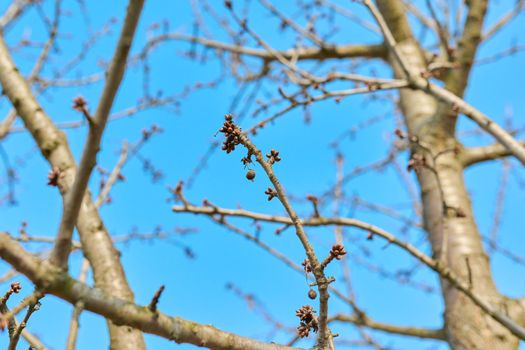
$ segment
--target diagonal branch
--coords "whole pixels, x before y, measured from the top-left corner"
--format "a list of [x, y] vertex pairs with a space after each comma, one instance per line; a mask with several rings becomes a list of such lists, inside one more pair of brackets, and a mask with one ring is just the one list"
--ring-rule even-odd
[[70, 277], [67, 273], [46, 261], [42, 261], [26, 251], [6, 233], [0, 233], [0, 257], [29, 278], [38, 286], [45, 288], [46, 292], [74, 304], [81, 301], [84, 305], [84, 309], [106, 317], [116, 324], [129, 326], [140, 330], [146, 333], [154, 334], [179, 343], [187, 343], [202, 347], [219, 350], [292, 350], [295, 348], [262, 342], [220, 330], [212, 326], [204, 325], [177, 317], [171, 317], [160, 312], [153, 313], [147, 308], [119, 298], [114, 297], [96, 288], [91, 288], [80, 282]]
[[[38, 102], [26, 81], [13, 61], [4, 40], [0, 35], [0, 82], [4, 93], [8, 98], [27, 128], [31, 133], [43, 156], [47, 159], [51, 166], [59, 168], [64, 175], [59, 182], [59, 190], [64, 198], [75, 178], [76, 164], [68, 144], [65, 134], [57, 128]], [[133, 300], [133, 294], [127, 282], [126, 277], [111, 238], [92, 202], [90, 192], [86, 191], [84, 200], [79, 213], [77, 224], [84, 253], [92, 265], [96, 284], [107, 293], [125, 300]], [[115, 349], [126, 349], [131, 346], [137, 349], [145, 349], [144, 340], [140, 332], [108, 322], [110, 332], [111, 346]]]
[[[277, 197], [286, 211], [289, 217], [289, 223], [295, 227], [296, 235], [300, 240], [312, 269], [316, 282], [319, 293], [319, 307], [318, 344], [319, 348], [324, 349], [332, 342], [332, 337], [327, 323], [328, 311], [328, 286], [330, 282], [326, 277], [324, 271], [325, 266], [321, 264], [310, 242], [299, 217], [290, 203], [287, 196], [274, 171], [272, 166], [278, 157], [278, 152], [274, 155], [274, 150], [271, 151], [273, 159], [268, 155], [266, 156], [272, 160], [266, 161], [262, 153], [241, 130], [238, 126], [234, 124], [232, 115], [225, 115], [226, 122], [221, 130], [225, 135], [226, 139], [224, 148], [229, 153], [231, 147], [236, 148], [232, 141], [242, 144], [248, 151], [247, 159], [251, 162], [251, 155], [255, 156], [256, 161], [260, 164], [275, 189], [269, 188], [265, 193], [269, 195], [269, 199]], [[188, 202], [183, 201], [185, 205]]]
[[5, 31], [6, 27], [11, 23], [17, 18], [22, 15], [28, 6], [33, 3], [33, 0], [13, 0], [13, 1], [4, 14], [0, 19], [0, 31]]
[[62, 218], [56, 240], [56, 244], [50, 258], [54, 264], [66, 268], [71, 248], [71, 238], [92, 170], [96, 163], [96, 157], [100, 148], [100, 144], [109, 114], [126, 68], [126, 62], [143, 6], [145, 0], [129, 0], [125, 21], [108, 71], [105, 85], [100, 100], [89, 129], [89, 134], [72, 188], [66, 196], [64, 202]]
[[517, 16], [525, 9], [525, 0], [519, 0], [514, 7], [514, 8], [504, 15], [498, 20], [489, 28], [483, 33], [482, 38], [483, 41], [487, 41], [491, 38]]

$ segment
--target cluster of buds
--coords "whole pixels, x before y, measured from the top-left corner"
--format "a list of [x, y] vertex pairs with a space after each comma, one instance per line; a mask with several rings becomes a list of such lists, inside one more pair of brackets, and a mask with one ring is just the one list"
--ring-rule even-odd
[[12, 293], [18, 294], [21, 290], [22, 288], [20, 282], [12, 282], [10, 286], [10, 291], [9, 289], [8, 294], [14, 294]]
[[307, 257], [302, 263], [303, 269], [306, 273], [312, 272], [312, 267], [309, 260], [308, 259]]
[[154, 124], [148, 129], [145, 128], [141, 130], [142, 135], [142, 139], [143, 141], [147, 141], [151, 136], [157, 133], [161, 133], [163, 130], [158, 125]]
[[343, 245], [339, 244], [336, 244], [332, 246], [332, 247], [327, 258], [323, 261], [322, 265], [325, 267], [331, 262], [335, 259], [337, 260], [341, 260], [343, 256], [347, 253], [345, 250]]
[[81, 96], [77, 96], [73, 101], [73, 103], [72, 108], [77, 111], [84, 113], [87, 111], [87, 101]]
[[267, 196], [268, 194], [268, 201], [271, 201], [273, 198], [278, 196], [277, 192], [272, 188], [270, 187], [268, 187], [266, 191], [264, 192]]
[[218, 131], [225, 135], [226, 139], [223, 143], [222, 150], [226, 151], [226, 153], [231, 153], [240, 142], [239, 133], [240, 135], [240, 130], [238, 126], [234, 124], [233, 120], [233, 116], [230, 114], [225, 114], [225, 121], [222, 128]]
[[310, 330], [317, 332], [318, 328], [318, 323], [317, 316], [314, 314], [315, 312], [311, 306], [306, 305], [299, 308], [301, 309], [296, 310], [296, 315], [300, 320], [300, 324], [297, 328], [298, 334], [301, 338], [308, 337]]
[[28, 236], [27, 231], [28, 222], [27, 221], [23, 221], [22, 220], [21, 225], [18, 231], [21, 237], [26, 237]]
[[268, 163], [272, 165], [276, 162], [278, 162], [282, 159], [279, 156], [279, 152], [273, 149], [269, 152], [271, 153], [266, 154], [266, 156], [268, 159]]
[[419, 173], [420, 172], [422, 168], [426, 166], [426, 162], [425, 157], [421, 154], [417, 153], [413, 153], [408, 163], [407, 170], [409, 171], [413, 170], [417, 173]]
[[339, 244], [336, 244], [332, 246], [332, 247], [329, 254], [332, 261], [335, 257], [336, 260], [340, 260], [347, 252], [345, 250], [343, 245]]
[[58, 166], [54, 166], [50, 171], [48, 174], [48, 180], [47, 185], [56, 187], [57, 185], [58, 187], [59, 180], [64, 177], [64, 175]]

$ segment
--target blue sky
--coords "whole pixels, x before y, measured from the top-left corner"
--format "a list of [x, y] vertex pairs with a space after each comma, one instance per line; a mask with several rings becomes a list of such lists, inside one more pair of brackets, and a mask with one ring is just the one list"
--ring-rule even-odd
[[[151, 232], [159, 225], [169, 233], [175, 228], [199, 228], [197, 233], [151, 242], [134, 242], [119, 246], [128, 278], [139, 304], [148, 304], [156, 289], [163, 284], [167, 286], [159, 304], [163, 312], [241, 334], [267, 340], [270, 327], [261, 317], [224, 286], [231, 282], [247, 293], [253, 293], [281, 323], [294, 328], [297, 324], [294, 310], [309, 302], [305, 277], [291, 270], [253, 244], [202, 217], [171, 213], [167, 186], [188, 178], [211, 142], [220, 138], [214, 136], [240, 87], [229, 78], [215, 88], [198, 91], [180, 101], [180, 108], [176, 113], [170, 108], [151, 109], [108, 124], [98, 161], [104, 169], [113, 169], [122, 141], [137, 142], [143, 129], [158, 124], [165, 130], [150, 140], [141, 151], [165, 176], [154, 183], [135, 156], [122, 169], [127, 180], [112, 189], [113, 203], [100, 209], [105, 225], [113, 235]], [[375, 116], [385, 117], [341, 143], [346, 172], [386, 156], [396, 123], [391, 104], [386, 102], [368, 103], [365, 96], [347, 98], [339, 104], [325, 102], [312, 106], [312, 122], [304, 124], [302, 111], [294, 111], [263, 130], [253, 141], [263, 150], [274, 148], [280, 151], [283, 159], [276, 167], [277, 174], [288, 192], [298, 197], [323, 193], [335, 182], [335, 153], [329, 144], [346, 130]], [[16, 197], [18, 205], [0, 205], [1, 229], [16, 235], [22, 221], [27, 221], [29, 234], [53, 236], [59, 224], [62, 202], [56, 189], [45, 185], [49, 168], [27, 133], [20, 131], [0, 143], [17, 169]], [[404, 286], [371, 272], [360, 264], [351, 263], [352, 277], [359, 305], [375, 320], [401, 325], [439, 327], [443, 308], [439, 295]], [[265, 213], [282, 213], [278, 201], [267, 202], [263, 193], [270, 183], [257, 166], [256, 182], [245, 181], [241, 150], [229, 155], [219, 151], [213, 154], [205, 169], [185, 192], [190, 202], [199, 203], [205, 198], [217, 205], [232, 208], [237, 206]], [[497, 121], [502, 122], [506, 110], [513, 109], [513, 126], [522, 126], [525, 113], [522, 83], [525, 79], [523, 53], [490, 64], [476, 67], [466, 96], [467, 100]], [[160, 46], [150, 57], [152, 91], [163, 90], [165, 95], [181, 92], [186, 85], [213, 80], [221, 71], [216, 59], [203, 63], [191, 61], [181, 55], [190, 45], [172, 42]], [[370, 202], [391, 206], [410, 216], [409, 198], [395, 171], [388, 169], [351, 180], [344, 188], [347, 195], [356, 194]], [[88, 3], [89, 23], [96, 31], [112, 17], [118, 19], [110, 34], [99, 40], [81, 65], [67, 78], [101, 72], [97, 62], [109, 59], [123, 18], [125, 1]], [[501, 163], [474, 166], [465, 174], [482, 234], [488, 234], [491, 226]], [[32, 317], [28, 328], [53, 349], [64, 348], [72, 306], [48, 295], [42, 302], [41, 310]], [[147, 2], [132, 52], [136, 53], [148, 39], [148, 29], [153, 22], [170, 21], [170, 29], [192, 33], [192, 18], [190, 1]], [[46, 78], [72, 58], [86, 38], [86, 23], [79, 11], [78, 1], [66, 0], [63, 9], [71, 13], [62, 19], [59, 47], [43, 74]], [[500, 234], [502, 244], [518, 254], [525, 241], [519, 231], [524, 193], [516, 179], [524, 174], [517, 163], [513, 163], [517, 169], [511, 174]], [[364, 259], [362, 245], [369, 249], [368, 261], [389, 271], [414, 266], [414, 261], [406, 254], [377, 240], [369, 243], [359, 231], [347, 230], [346, 235], [354, 240], [345, 244], [350, 255]], [[51, 89], [38, 99], [55, 122], [79, 120], [80, 116], [70, 107], [74, 96], [83, 95], [94, 110], [102, 83], [87, 86]], [[524, 294], [523, 268], [496, 254], [492, 261], [494, 275], [500, 290], [512, 297]], [[276, 48], [287, 48], [295, 37], [291, 31], [277, 32], [278, 22], [254, 4], [248, 23]], [[103, 318], [83, 312], [77, 349], [107, 348], [108, 339]], [[130, 66], [112, 111], [119, 111], [135, 104], [142, 95], [142, 70], [140, 66]], [[291, 229], [277, 237], [273, 232], [276, 226], [265, 226], [260, 238], [300, 264], [305, 254]], [[28, 34], [32, 40], [45, 40], [46, 34], [36, 10], [31, 10], [6, 35], [11, 46]], [[479, 57], [485, 57], [506, 48], [515, 40], [523, 45], [519, 30], [525, 25], [523, 14], [505, 30], [481, 48]], [[340, 18], [334, 42], [357, 43], [378, 42], [377, 37]], [[366, 220], [402, 236], [400, 223], [376, 213], [364, 210], [353, 211], [348, 204], [340, 213]], [[382, 343], [395, 349], [446, 349], [438, 343], [388, 336], [372, 332]], [[327, 253], [334, 239], [332, 228], [309, 230], [313, 244], [321, 256]], [[38, 52], [35, 48], [14, 52], [14, 58], [24, 73], [29, 71]], [[68, 139], [77, 160], [85, 140], [86, 128], [67, 130]], [[488, 19], [489, 24], [508, 8], [512, 1], [492, 1]], [[150, 349], [167, 349], [177, 346], [157, 337], [145, 335]], [[419, 268], [415, 278], [438, 288], [437, 280], [426, 268]], [[412, 231], [404, 237], [428, 252], [422, 232]], [[347, 339], [355, 337], [356, 331], [348, 325], [336, 325], [333, 329]], [[353, 2], [338, 1], [367, 19], [366, 11]], [[464, 139], [467, 145], [491, 143], [489, 136]], [[78, 253], [71, 257], [71, 274], [78, 274], [81, 257]], [[332, 297], [331, 310], [348, 312], [349, 308]], [[298, 15], [293, 1], [284, 1], [281, 10]], [[190, 246], [196, 259], [187, 259], [179, 244]], [[377, 74], [388, 78], [391, 72], [380, 64], [375, 64]], [[241, 228], [254, 232], [250, 220], [236, 220]], [[98, 193], [99, 174], [93, 174], [90, 189]], [[11, 106], [3, 96], [0, 100], [0, 110], [4, 115]], [[297, 208], [300, 213], [310, 215], [311, 208], [299, 201]], [[210, 27], [218, 39], [227, 39], [210, 20]], [[291, 335], [278, 333], [274, 340], [287, 342]], [[461, 120], [460, 130], [472, 129], [472, 122]], [[335, 264], [328, 272], [338, 278], [342, 273]], [[267, 83], [262, 88], [274, 94], [278, 86]], [[45, 1], [44, 12], [52, 14], [52, 2]], [[256, 122], [248, 116], [241, 126], [248, 127]], [[22, 278], [25, 293], [30, 293], [30, 284]], [[1, 175], [0, 190], [5, 193], [5, 177]], [[370, 74], [372, 65], [366, 65], [360, 72]], [[34, 244], [31, 249], [42, 250], [45, 246]], [[330, 215], [332, 208], [328, 205], [323, 214]], [[7, 336], [2, 336], [0, 346], [5, 344]], [[188, 345], [180, 345], [180, 349], [193, 349]], [[226, 15], [217, 1], [219, 12]]]

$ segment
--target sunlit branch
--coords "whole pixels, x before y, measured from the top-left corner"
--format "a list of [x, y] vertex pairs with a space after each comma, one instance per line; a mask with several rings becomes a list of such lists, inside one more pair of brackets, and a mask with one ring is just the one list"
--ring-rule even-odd
[[92, 170], [96, 163], [96, 157], [99, 150], [103, 132], [105, 128], [113, 102], [125, 72], [126, 63], [128, 55], [143, 6], [145, 0], [130, 0], [124, 23], [111, 64], [106, 76], [106, 82], [97, 108], [90, 124], [89, 133], [75, 179], [71, 188], [64, 201], [64, 208], [55, 247], [51, 255], [51, 261], [59, 266], [66, 267], [71, 245], [71, 238], [73, 231]]

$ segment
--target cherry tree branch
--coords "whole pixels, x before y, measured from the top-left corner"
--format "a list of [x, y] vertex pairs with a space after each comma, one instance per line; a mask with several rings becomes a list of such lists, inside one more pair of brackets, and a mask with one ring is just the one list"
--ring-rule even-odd
[[128, 155], [128, 145], [126, 141], [122, 147], [119, 159], [118, 159], [117, 163], [110, 174], [108, 179], [99, 194], [95, 202], [95, 207], [99, 208], [106, 199], [109, 193], [115, 182], [119, 179], [120, 173], [122, 168], [126, 162]]
[[26, 251], [6, 233], [0, 233], [0, 257], [29, 278], [37, 287], [74, 305], [79, 302], [83, 303], [84, 309], [93, 312], [109, 319], [117, 325], [124, 325], [138, 329], [146, 333], [154, 334], [179, 343], [187, 343], [202, 347], [219, 350], [292, 350], [293, 348], [272, 343], [265, 343], [220, 330], [212, 326], [204, 325], [177, 317], [168, 316], [158, 311], [152, 312], [147, 308], [119, 298], [114, 297], [96, 288], [91, 288], [69, 276], [66, 272], [47, 261], [43, 261]]
[[[298, 48], [278, 52], [280, 56], [287, 59], [308, 60], [331, 59], [343, 59], [360, 57], [369, 58], [378, 58], [385, 59], [387, 54], [386, 47], [382, 44], [368, 45], [365, 44], [361, 45], [339, 45], [335, 46]], [[150, 51], [162, 42], [173, 41], [181, 41], [195, 43], [213, 49], [262, 59], [268, 61], [273, 61], [277, 60], [277, 56], [267, 50], [261, 49], [251, 48], [239, 45], [231, 44], [200, 37], [179, 33], [169, 33], [157, 36], [149, 40], [142, 50], [138, 57], [143, 57]]]
[[346, 323], [350, 323], [361, 326], [364, 326], [368, 328], [394, 334], [427, 339], [446, 340], [445, 329], [428, 329], [412, 327], [408, 327], [394, 326], [394, 325], [377, 322], [370, 319], [364, 315], [355, 315], [337, 314], [330, 318], [330, 321], [338, 321]]
[[0, 31], [5, 31], [6, 27], [17, 18], [21, 16], [28, 6], [33, 3], [33, 0], [13, 0], [2, 17], [0, 17]]
[[[76, 164], [64, 133], [58, 129], [36, 99], [28, 84], [13, 61], [4, 39], [0, 36], [0, 82], [4, 93], [8, 98], [34, 139], [42, 154], [48, 161], [52, 167], [56, 167], [63, 174], [58, 181], [58, 188], [64, 199], [74, 180], [76, 171]], [[92, 202], [90, 191], [85, 191], [85, 199], [81, 207], [77, 222], [77, 226], [80, 236], [84, 253], [91, 263], [97, 285], [107, 293], [126, 300], [133, 300], [133, 294], [127, 282], [121, 263], [110, 236]], [[108, 321], [110, 333], [111, 346], [116, 349], [128, 348], [132, 346], [137, 349], [145, 349], [142, 333], [123, 327], [119, 327]]]
[[[74, 304], [74, 309], [71, 318], [69, 330], [66, 345], [66, 350], [75, 350], [79, 327], [79, 323], [80, 315], [83, 310], [83, 303], [84, 302], [80, 301]], [[81, 266], [81, 270], [79, 274], [78, 281], [81, 283], [86, 283], [87, 274], [90, 266], [88, 260], [84, 258]]]
[[[304, 249], [313, 272], [319, 293], [318, 341], [318, 345], [322, 350], [332, 342], [331, 335], [327, 322], [328, 312], [328, 286], [330, 282], [326, 277], [324, 273], [324, 266], [320, 262], [304, 230], [301, 220], [290, 203], [283, 188], [278, 179], [272, 167], [274, 161], [267, 161], [260, 150], [253, 144], [246, 134], [241, 131], [239, 127], [232, 123], [232, 115], [226, 115], [225, 129], [233, 129], [230, 131], [224, 130], [224, 134], [228, 134], [226, 144], [232, 137], [237, 139], [239, 143], [248, 149], [248, 159], [251, 163], [251, 155], [255, 156], [256, 160], [264, 170], [268, 178], [275, 188], [268, 193], [269, 198], [277, 197], [286, 211], [289, 217], [289, 222], [295, 227], [295, 231]], [[270, 159], [277, 158], [278, 153]], [[185, 206], [188, 203], [184, 202]]]
[[[499, 143], [489, 145], [483, 146], [466, 148], [461, 152], [460, 156], [464, 167], [467, 167], [479, 163], [487, 161], [494, 160], [510, 156], [513, 154], [506, 147]], [[525, 141], [521, 141], [522, 146], [525, 147]]]
[[129, 0], [125, 21], [106, 77], [106, 82], [98, 106], [90, 124], [88, 137], [74, 182], [64, 201], [63, 213], [58, 234], [57, 234], [55, 247], [51, 255], [51, 261], [59, 266], [66, 267], [71, 248], [71, 238], [92, 170], [96, 163], [96, 157], [100, 148], [100, 144], [110, 111], [125, 71], [127, 58], [145, 0]]
[[[415, 258], [436, 272], [453, 286], [462, 292], [486, 313], [512, 332], [515, 336], [525, 340], [525, 329], [507, 316], [496, 309], [488, 302], [480, 297], [470, 288], [469, 284], [460, 278], [447, 266], [441, 261], [433, 259], [409, 243], [400, 240], [393, 234], [371, 224], [350, 218], [332, 218], [314, 217], [314, 218], [303, 220], [296, 218], [296, 222], [303, 226], [323, 226], [330, 225], [355, 227], [363, 230], [369, 233], [369, 237], [378, 236], [406, 251]], [[211, 215], [234, 216], [249, 218], [254, 220], [286, 224], [294, 224], [294, 221], [287, 217], [281, 216], [274, 216], [250, 212], [241, 209], [237, 210], [232, 210], [222, 209], [215, 207], [196, 207], [186, 204], [186, 206], [175, 206], [171, 209], [177, 212], [188, 212], [198, 214]]]
[[448, 104], [462, 113], [495, 138], [511, 152], [521, 163], [525, 165], [525, 148], [506, 131], [500, 126], [484, 114], [476, 109], [461, 98], [451, 92], [432, 83], [421, 76], [421, 72], [414, 72], [407, 64], [399, 49], [397, 48], [395, 40], [383, 17], [374, 4], [369, 0], [361, 0], [367, 6], [379, 25], [384, 35], [386, 43], [405, 73], [407, 79], [412, 87], [426, 92], [434, 96], [439, 100]]

